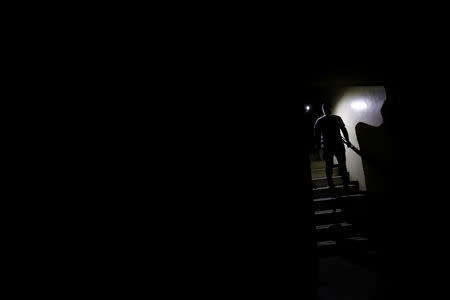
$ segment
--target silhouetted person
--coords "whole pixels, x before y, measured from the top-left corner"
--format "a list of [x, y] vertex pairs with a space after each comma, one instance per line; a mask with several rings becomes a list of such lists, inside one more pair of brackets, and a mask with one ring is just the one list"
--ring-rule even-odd
[[348, 147], [350, 145], [348, 132], [343, 121], [339, 116], [331, 114], [331, 106], [327, 104], [322, 105], [323, 116], [317, 119], [314, 128], [316, 146], [319, 148], [323, 142], [323, 154], [326, 165], [326, 175], [329, 187], [334, 189], [334, 185], [332, 177], [333, 169], [333, 156], [337, 158], [340, 175], [343, 177], [343, 183], [345, 188], [347, 188], [349, 181], [349, 175], [346, 166], [346, 159], [344, 143], [341, 134], [341, 130], [343, 134]]

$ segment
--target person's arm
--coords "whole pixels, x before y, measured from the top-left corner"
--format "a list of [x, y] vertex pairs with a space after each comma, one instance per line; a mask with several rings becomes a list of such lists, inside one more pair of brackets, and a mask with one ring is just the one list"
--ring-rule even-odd
[[351, 145], [349, 138], [349, 135], [344, 123], [342, 119], [339, 116], [339, 122], [340, 128], [342, 132], [347, 143], [347, 146], [350, 147]]

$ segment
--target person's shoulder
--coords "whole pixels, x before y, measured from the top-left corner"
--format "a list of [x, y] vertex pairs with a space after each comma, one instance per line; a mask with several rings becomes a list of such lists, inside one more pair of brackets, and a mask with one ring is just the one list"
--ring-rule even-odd
[[325, 116], [321, 116], [317, 118], [315, 122], [315, 124], [319, 124], [323, 119]]
[[344, 124], [343, 120], [340, 116], [336, 115], [331, 115], [330, 117], [334, 120], [335, 120], [340, 123], [343, 124]]
[[327, 116], [324, 115], [319, 117], [318, 117], [316, 121], [318, 121], [322, 120]]

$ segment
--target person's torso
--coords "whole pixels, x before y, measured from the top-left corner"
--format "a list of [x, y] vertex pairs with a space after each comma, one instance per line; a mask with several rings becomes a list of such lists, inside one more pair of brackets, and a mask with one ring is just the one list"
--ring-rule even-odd
[[340, 117], [333, 115], [329, 116], [323, 116], [318, 120], [322, 135], [323, 139], [323, 143], [325, 147], [335, 146], [336, 145], [340, 145], [343, 143], [341, 133], [341, 124]]

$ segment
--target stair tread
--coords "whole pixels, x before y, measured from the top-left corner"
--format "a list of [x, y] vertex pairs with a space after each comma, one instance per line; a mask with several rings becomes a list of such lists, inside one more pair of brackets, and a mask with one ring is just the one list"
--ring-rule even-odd
[[[315, 169], [311, 169], [311, 171], [324, 171], [327, 169], [325, 168], [313, 168]], [[338, 168], [339, 167], [334, 167], [332, 168], [337, 170]]]
[[[329, 186], [324, 186], [326, 187], [318, 187], [314, 190], [328, 190], [329, 188]], [[356, 183], [351, 183], [347, 186], [350, 187], [354, 187], [359, 185]], [[341, 185], [336, 185], [335, 188], [342, 188], [345, 186]]]
[[[327, 177], [320, 177], [316, 178], [314, 178], [311, 180], [316, 181], [327, 180]], [[332, 179], [340, 179], [343, 177], [340, 175], [335, 175], [337, 176], [332, 176]]]
[[[325, 224], [323, 225], [318, 225], [316, 226], [316, 230], [324, 230], [329, 228], [333, 226], [335, 226], [335, 224]], [[341, 227], [346, 228], [351, 227], [352, 225], [352, 224], [345, 222], [342, 222], [338, 223]]]
[[368, 238], [360, 237], [350, 237], [352, 238], [348, 238], [348, 240], [359, 241], [368, 241]]
[[[327, 209], [325, 210], [321, 210], [315, 211], [315, 215], [331, 214], [333, 213], [334, 209]], [[336, 211], [336, 213], [338, 213], [342, 212], [342, 209], [337, 208]]]
[[323, 241], [317, 242], [317, 244], [320, 248], [320, 246], [325, 246], [336, 245], [336, 241], [330, 240], [326, 241]]
[[[317, 246], [321, 247], [322, 246], [333, 246], [337, 244], [336, 241], [337, 240], [327, 240], [323, 241], [319, 241], [317, 242]], [[368, 239], [366, 238], [355, 236], [356, 237], [351, 237], [342, 239], [343, 241], [345, 240], [350, 241], [348, 240], [357, 241], [368, 241]]]
[[365, 197], [368, 195], [364, 193], [361, 193], [361, 191], [359, 191], [359, 194], [351, 194], [339, 196], [338, 198], [342, 198], [357, 197]]
[[336, 200], [336, 197], [323, 197], [319, 198], [315, 198], [314, 197], [313, 202], [318, 202], [327, 201]]
[[322, 202], [336, 200], [339, 198], [363, 197], [365, 197], [368, 195], [365, 193], [360, 192], [362, 191], [358, 191], [358, 193], [345, 195], [338, 196], [322, 197], [317, 198], [313, 198], [313, 202]]

